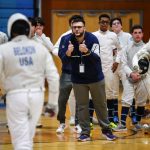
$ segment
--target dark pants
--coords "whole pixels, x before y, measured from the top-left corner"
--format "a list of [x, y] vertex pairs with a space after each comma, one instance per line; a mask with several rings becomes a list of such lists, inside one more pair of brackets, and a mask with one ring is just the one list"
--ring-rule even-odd
[[60, 87], [59, 91], [58, 106], [58, 111], [57, 120], [61, 121], [59, 122], [61, 123], [65, 123], [65, 120], [66, 116], [65, 118], [66, 108], [67, 102], [69, 98], [69, 96], [71, 92], [72, 88], [71, 75], [71, 74], [62, 73], [61, 77], [60, 78]]
[[91, 94], [91, 96], [94, 104], [95, 110], [99, 123], [102, 128], [102, 130], [109, 129], [109, 123], [107, 109], [106, 99], [105, 88], [105, 84], [104, 80], [101, 81], [89, 84], [73, 84], [73, 85], [75, 96], [77, 103], [78, 107], [78, 111], [79, 123], [82, 129], [82, 133], [80, 134], [85, 134], [90, 135], [90, 120], [88, 108], [89, 106], [89, 91]]

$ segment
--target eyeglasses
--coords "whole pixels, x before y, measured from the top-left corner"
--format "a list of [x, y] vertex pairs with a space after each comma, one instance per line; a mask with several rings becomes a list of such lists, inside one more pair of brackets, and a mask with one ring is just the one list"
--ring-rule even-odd
[[121, 23], [119, 22], [116, 22], [112, 23], [112, 25], [119, 25]]
[[107, 25], [111, 22], [107, 21], [101, 21], [98, 23], [103, 24], [107, 24]]
[[72, 29], [77, 29], [75, 28], [79, 29], [83, 28], [83, 26], [72, 26]]

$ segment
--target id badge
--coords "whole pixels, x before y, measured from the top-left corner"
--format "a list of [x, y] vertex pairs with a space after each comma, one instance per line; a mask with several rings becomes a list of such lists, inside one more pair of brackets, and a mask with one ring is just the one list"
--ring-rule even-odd
[[79, 71], [80, 73], [84, 73], [85, 72], [85, 68], [84, 64], [79, 64]]

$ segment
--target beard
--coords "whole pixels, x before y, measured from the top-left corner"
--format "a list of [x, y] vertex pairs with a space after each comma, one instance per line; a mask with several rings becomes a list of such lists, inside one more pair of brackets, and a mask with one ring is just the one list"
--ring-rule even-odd
[[74, 32], [75, 37], [79, 38], [83, 36], [85, 32], [86, 31], [84, 31], [79, 34], [75, 34]]

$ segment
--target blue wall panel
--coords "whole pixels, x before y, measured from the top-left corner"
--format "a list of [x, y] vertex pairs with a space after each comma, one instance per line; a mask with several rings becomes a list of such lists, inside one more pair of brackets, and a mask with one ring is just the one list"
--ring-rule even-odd
[[25, 15], [29, 16], [33, 16], [34, 14], [34, 10], [32, 9], [0, 9], [0, 17], [1, 19], [5, 18], [9, 18], [10, 15], [17, 12], [22, 13]]
[[33, 17], [34, 15], [34, 0], [0, 0], [0, 31], [2, 31], [6, 33], [7, 33], [7, 23], [8, 19], [11, 14], [19, 12], [20, 13], [22, 13], [28, 17]]
[[34, 2], [34, 0], [0, 0], [0, 8], [33, 8]]

